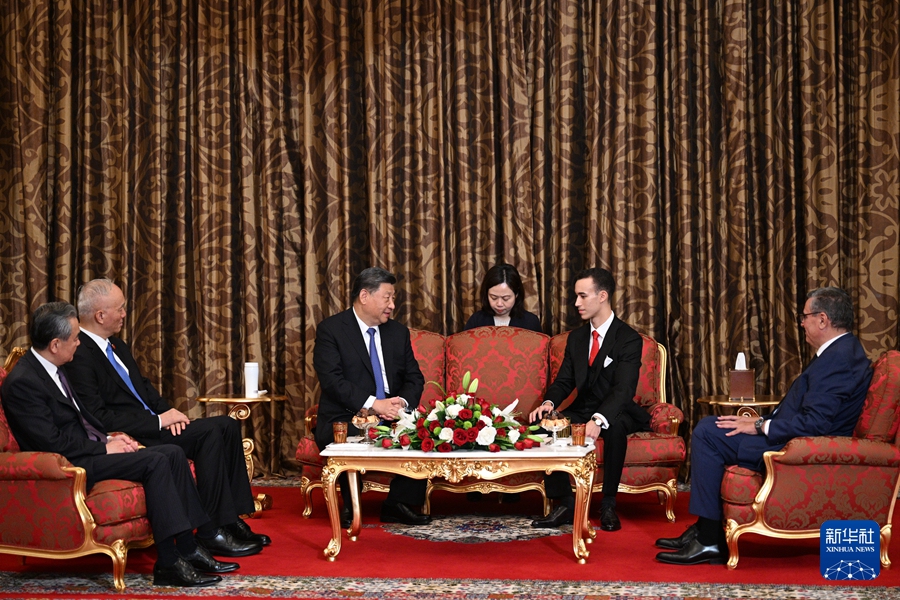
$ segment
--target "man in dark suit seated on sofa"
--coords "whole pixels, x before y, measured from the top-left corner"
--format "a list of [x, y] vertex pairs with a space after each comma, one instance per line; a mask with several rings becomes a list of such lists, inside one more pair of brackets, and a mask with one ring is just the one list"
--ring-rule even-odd
[[[622, 526], [615, 511], [617, 490], [624, 466], [628, 434], [649, 430], [650, 415], [634, 401], [640, 373], [643, 341], [637, 332], [615, 316], [611, 306], [611, 298], [617, 288], [610, 272], [599, 267], [582, 271], [576, 275], [575, 288], [576, 297], [575, 306], [586, 323], [568, 336], [563, 362], [555, 379], [547, 391], [544, 402], [528, 415], [532, 422], [538, 421], [548, 412], [561, 404], [574, 389], [578, 392], [575, 400], [563, 413], [573, 423], [586, 423], [586, 436], [595, 439], [603, 437], [603, 498], [601, 502], [601, 529], [613, 532]], [[558, 500], [558, 507], [546, 517], [535, 520], [532, 527], [556, 527], [574, 522], [574, 498], [568, 473], [554, 472], [544, 477], [547, 497]]]
[[197, 540], [214, 555], [238, 557], [255, 554], [271, 542], [268, 536], [254, 533], [238, 515], [253, 513], [255, 508], [244, 460], [240, 424], [228, 416], [219, 416], [191, 421], [185, 414], [170, 406], [140, 370], [127, 344], [116, 336], [122, 329], [126, 314], [124, 294], [120, 288], [107, 279], [95, 279], [84, 285], [78, 292], [78, 309], [81, 328], [79, 348], [65, 369], [74, 389], [88, 409], [109, 430], [126, 432], [146, 447], [171, 443], [180, 446], [195, 465], [198, 492], [211, 521], [198, 529]]
[[33, 314], [30, 329], [32, 348], [18, 362], [4, 381], [0, 394], [11, 429], [22, 450], [59, 453], [74, 465], [86, 469], [88, 491], [96, 482], [108, 479], [120, 479], [143, 483], [148, 517], [156, 544], [158, 559], [154, 567], [154, 584], [174, 586], [207, 586], [221, 581], [221, 577], [202, 573], [222, 573], [238, 569], [238, 564], [216, 561], [206, 550], [196, 544], [192, 530], [208, 522], [193, 481], [187, 459], [182, 449], [172, 444], [140, 449], [135, 440], [124, 434], [108, 436], [101, 423], [91, 414], [73, 391], [61, 367], [71, 360], [79, 344], [79, 327], [75, 308], [67, 303], [55, 302], [40, 306]]
[[712, 416], [702, 419], [694, 430], [691, 445], [691, 488], [689, 510], [699, 519], [679, 537], [657, 539], [656, 545], [671, 551], [657, 554], [657, 560], [671, 564], [688, 565], [704, 563], [723, 564], [728, 560], [720, 492], [726, 466], [737, 465], [757, 471], [763, 471], [763, 452], [779, 450], [794, 437], [827, 435], [848, 436], [852, 434], [861, 412], [872, 376], [871, 365], [857, 338], [850, 332], [854, 318], [850, 296], [844, 291], [833, 286], [811, 291], [798, 321], [805, 332], [807, 342], [816, 350], [816, 356], [793, 383], [786, 396], [772, 413], [764, 417]]
[[[316, 443], [320, 450], [333, 441], [333, 422], [350, 422], [353, 416], [363, 408], [372, 410], [383, 419], [396, 419], [400, 410], [405, 407], [411, 410], [417, 406], [424, 388], [424, 379], [413, 352], [408, 328], [390, 318], [394, 306], [396, 278], [384, 269], [373, 267], [364, 270], [354, 279], [351, 295], [353, 307], [323, 320], [317, 327], [313, 361], [321, 387], [321, 391], [315, 435]], [[418, 525], [430, 524], [430, 517], [417, 512], [413, 507], [423, 505], [425, 500], [426, 481], [397, 476], [391, 481], [390, 491], [382, 506], [381, 521]], [[341, 527], [350, 527], [352, 515], [348, 479], [345, 472], [339, 478], [343, 503], [340, 515]]]

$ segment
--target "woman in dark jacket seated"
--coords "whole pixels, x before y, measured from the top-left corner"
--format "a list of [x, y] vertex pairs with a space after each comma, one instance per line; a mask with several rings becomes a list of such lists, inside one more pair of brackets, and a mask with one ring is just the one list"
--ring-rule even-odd
[[482, 308], [471, 316], [465, 325], [464, 330], [485, 326], [513, 326], [538, 332], [542, 332], [540, 321], [536, 315], [524, 309], [524, 289], [518, 271], [511, 264], [499, 264], [490, 268], [486, 274], [481, 286], [481, 298]]

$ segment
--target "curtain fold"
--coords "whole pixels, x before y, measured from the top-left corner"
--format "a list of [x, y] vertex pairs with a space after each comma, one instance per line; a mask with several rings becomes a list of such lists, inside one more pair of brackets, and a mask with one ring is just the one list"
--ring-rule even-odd
[[93, 277], [110, 277], [125, 289], [129, 313], [124, 333], [153, 383], [193, 418], [226, 410], [196, 402], [198, 396], [242, 392], [242, 362], [261, 362], [261, 387], [290, 396], [277, 414], [278, 447], [269, 447], [269, 413], [255, 410], [249, 420], [263, 472], [273, 451], [283, 472], [290, 472], [305, 410], [317, 402], [318, 385], [312, 365], [316, 323], [348, 306], [352, 277], [369, 264], [385, 267], [399, 276], [396, 318], [411, 327], [453, 334], [479, 306], [478, 289], [485, 271], [497, 262], [512, 262], [524, 277], [527, 308], [539, 314], [549, 335], [577, 326], [572, 277], [584, 266], [609, 267], [621, 287], [612, 300], [618, 316], [662, 342], [670, 353], [671, 398], [688, 416], [685, 435], [700, 415], [696, 398], [727, 391], [727, 370], [742, 350], [756, 369], [758, 393], [783, 393], [811, 354], [794, 320], [810, 288], [834, 284], [850, 290], [857, 309], [856, 329], [870, 358], [897, 346], [900, 255], [900, 16], [896, 0], [802, 0], [783, 4], [750, 0], [423, 0], [164, 0], [160, 2], [11, 0], [0, 6], [0, 355], [27, 342], [27, 318], [36, 306], [50, 300], [74, 301], [78, 286]]

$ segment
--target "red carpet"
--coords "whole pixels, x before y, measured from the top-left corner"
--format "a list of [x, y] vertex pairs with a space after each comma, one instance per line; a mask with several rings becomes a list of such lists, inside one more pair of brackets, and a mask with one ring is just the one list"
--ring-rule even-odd
[[[274, 498], [274, 508], [251, 522], [253, 529], [271, 536], [274, 544], [256, 556], [239, 559], [241, 575], [373, 578], [412, 578], [531, 579], [795, 585], [830, 586], [819, 574], [818, 540], [784, 541], [747, 535], [741, 538], [741, 557], [737, 570], [730, 571], [722, 566], [676, 567], [655, 562], [655, 538], [679, 535], [693, 520], [687, 512], [687, 493], [680, 494], [676, 510], [679, 521], [673, 524], [666, 522], [663, 510], [652, 495], [619, 495], [619, 512], [624, 528], [616, 533], [598, 532], [586, 565], [578, 565], [573, 558], [570, 534], [530, 540], [473, 544], [419, 540], [385, 531], [377, 520], [382, 494], [363, 494], [363, 529], [358, 541], [343, 540], [342, 550], [335, 562], [328, 562], [321, 553], [330, 538], [322, 494], [315, 493], [312, 519], [302, 518], [302, 498], [298, 488], [264, 488]], [[536, 493], [529, 493], [517, 504], [498, 504], [494, 495], [479, 503], [468, 503], [463, 495], [442, 494], [434, 496], [434, 515], [463, 514], [536, 514], [539, 504]], [[0, 554], [0, 571], [70, 573], [74, 574], [111, 573], [111, 561], [103, 555], [66, 561], [29, 559], [23, 568], [20, 558]], [[151, 573], [156, 553], [151, 549], [130, 552], [127, 573]], [[856, 586], [900, 586], [900, 570], [882, 570], [880, 576], [872, 582], [852, 582]], [[900, 555], [894, 547], [894, 561]]]

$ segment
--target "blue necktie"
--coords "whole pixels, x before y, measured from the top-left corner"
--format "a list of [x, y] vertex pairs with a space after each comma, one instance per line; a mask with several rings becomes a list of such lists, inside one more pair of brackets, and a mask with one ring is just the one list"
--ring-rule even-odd
[[128, 373], [122, 365], [115, 359], [112, 344], [108, 342], [106, 352], [107, 356], [116, 371], [128, 387], [137, 400], [138, 399], [145, 409], [153, 414], [155, 414], [144, 401], [137, 392]]
[[383, 383], [382, 372], [375, 342], [375, 335], [376, 331], [374, 328], [370, 328], [366, 331], [370, 335], [369, 346], [370, 359], [373, 371], [376, 387], [376, 391], [375, 395], [377, 399], [383, 399], [385, 396], [384, 381]]

